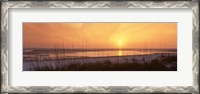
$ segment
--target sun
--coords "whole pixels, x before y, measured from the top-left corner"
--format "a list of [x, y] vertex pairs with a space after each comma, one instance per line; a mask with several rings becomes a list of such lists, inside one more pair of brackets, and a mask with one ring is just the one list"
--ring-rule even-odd
[[122, 46], [122, 42], [121, 41], [117, 44], [120, 46]]
[[121, 48], [123, 44], [122, 41], [119, 41], [118, 43], [118, 47]]

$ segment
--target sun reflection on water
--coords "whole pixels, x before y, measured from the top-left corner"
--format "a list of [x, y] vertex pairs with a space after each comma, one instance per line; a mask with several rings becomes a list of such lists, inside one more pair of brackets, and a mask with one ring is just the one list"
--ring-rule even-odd
[[118, 56], [122, 56], [123, 54], [121, 50], [118, 50]]

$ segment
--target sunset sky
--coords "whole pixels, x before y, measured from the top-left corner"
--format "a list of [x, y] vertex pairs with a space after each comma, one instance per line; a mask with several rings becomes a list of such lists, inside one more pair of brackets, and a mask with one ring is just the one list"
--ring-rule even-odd
[[177, 48], [177, 23], [23, 23], [23, 44], [24, 48], [39, 48], [43, 47], [50, 48], [54, 48], [56, 44], [61, 43], [59, 44], [64, 44], [65, 48], [80, 48], [84, 46], [84, 47], [91, 48]]

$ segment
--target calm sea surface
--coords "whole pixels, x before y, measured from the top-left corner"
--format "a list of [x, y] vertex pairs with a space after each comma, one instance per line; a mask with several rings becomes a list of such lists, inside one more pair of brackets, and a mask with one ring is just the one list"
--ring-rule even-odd
[[159, 53], [175, 53], [177, 52], [176, 49], [128, 49], [130, 50], [125, 49], [119, 50], [121, 49], [94, 49], [90, 50], [74, 49], [62, 49], [58, 50], [48, 49], [24, 49], [23, 54], [23, 60], [34, 60], [38, 59], [38, 58], [42, 60], [51, 59], [59, 58], [61, 59], [66, 58], [64, 59], [77, 58], [94, 57], [102, 57], [115, 56], [119, 56], [136, 55], [152, 54]]

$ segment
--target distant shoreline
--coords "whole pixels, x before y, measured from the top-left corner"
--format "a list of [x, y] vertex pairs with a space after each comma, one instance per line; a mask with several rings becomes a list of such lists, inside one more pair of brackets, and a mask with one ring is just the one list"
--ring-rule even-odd
[[29, 50], [42, 51], [56, 51], [54, 50], [61, 51], [119, 51], [117, 50], [126, 51], [132, 50], [141, 51], [142, 50], [143, 52], [143, 50], [147, 51], [151, 50], [158, 51], [163, 51], [163, 50], [167, 51], [171, 51], [176, 52], [177, 50], [177, 48], [56, 48], [58, 49], [52, 48], [23, 48], [23, 51]]
[[[142, 57], [154, 55], [171, 55], [169, 56], [173, 55], [173, 56], [178, 54], [176, 53], [154, 53], [152, 54], [145, 54], [131, 55], [115, 56], [105, 56], [93, 57], [89, 57], [85, 56], [79, 57], [65, 58], [61, 58], [60, 60], [66, 60], [79, 59], [98, 59], [99, 57], [99, 59], [103, 58], [107, 59], [105, 58], [120, 58], [133, 57]], [[44, 61], [56, 61], [56, 59], [49, 59], [47, 60], [41, 60]], [[25, 60], [22, 62], [32, 62], [37, 60], [29, 60], [25, 61]]]

